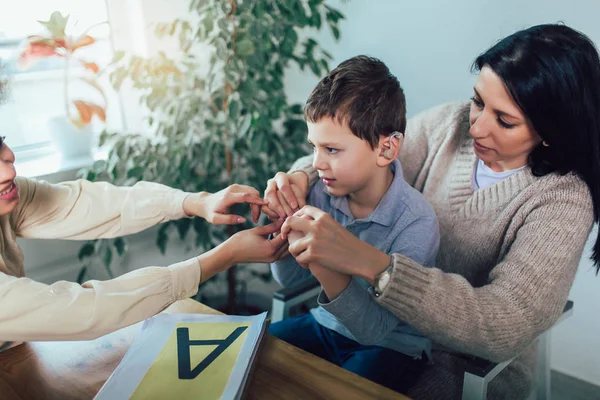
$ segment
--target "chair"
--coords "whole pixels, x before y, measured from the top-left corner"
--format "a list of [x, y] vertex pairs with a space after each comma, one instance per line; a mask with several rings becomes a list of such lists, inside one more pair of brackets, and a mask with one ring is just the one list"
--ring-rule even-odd
[[[311, 277], [298, 285], [280, 290], [274, 293], [271, 314], [271, 321], [276, 322], [307, 311], [311, 307], [305, 305], [316, 302], [316, 298], [322, 288], [315, 278]], [[485, 400], [487, 396], [487, 389], [489, 382], [514, 360], [514, 358], [500, 363], [496, 363], [473, 356], [469, 361], [464, 373], [462, 400]], [[530, 399], [535, 400], [550, 400], [550, 329], [539, 336], [537, 343], [537, 370], [534, 385]], [[573, 301], [567, 301], [562, 314], [555, 326], [572, 315], [574, 305]]]

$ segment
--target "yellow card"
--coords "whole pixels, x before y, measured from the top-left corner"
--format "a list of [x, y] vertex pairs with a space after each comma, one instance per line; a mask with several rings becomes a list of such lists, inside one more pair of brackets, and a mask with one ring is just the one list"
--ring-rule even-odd
[[212, 400], [221, 398], [248, 332], [250, 326], [248, 322], [239, 323], [233, 322], [190, 322], [188, 323], [178, 323], [158, 356], [136, 389], [131, 399], [135, 400], [158, 399], [195, 399]]

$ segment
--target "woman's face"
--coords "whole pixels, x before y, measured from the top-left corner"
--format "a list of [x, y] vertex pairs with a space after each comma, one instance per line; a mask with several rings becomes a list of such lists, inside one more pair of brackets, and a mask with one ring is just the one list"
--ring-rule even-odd
[[524, 114], [511, 98], [499, 76], [490, 67], [484, 66], [481, 70], [475, 85], [469, 116], [470, 128], [469, 133], [474, 139], [474, 150], [477, 157], [493, 170], [499, 172], [518, 168], [526, 165], [528, 156], [533, 149], [540, 144], [541, 139], [530, 126]]
[[19, 199], [19, 193], [15, 182], [16, 172], [14, 165], [15, 160], [15, 156], [12, 150], [5, 144], [3, 139], [0, 137], [0, 215], [4, 215], [12, 212], [18, 203]]

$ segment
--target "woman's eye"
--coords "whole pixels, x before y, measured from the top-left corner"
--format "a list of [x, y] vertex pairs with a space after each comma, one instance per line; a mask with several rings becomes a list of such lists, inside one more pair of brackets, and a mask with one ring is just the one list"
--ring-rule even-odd
[[502, 120], [501, 118], [497, 118], [499, 125], [506, 129], [510, 129], [514, 127], [516, 125], [510, 124]]
[[474, 96], [470, 98], [472, 99], [471, 100], [476, 107], [481, 109], [482, 108], [484, 107], [483, 103], [478, 99]]

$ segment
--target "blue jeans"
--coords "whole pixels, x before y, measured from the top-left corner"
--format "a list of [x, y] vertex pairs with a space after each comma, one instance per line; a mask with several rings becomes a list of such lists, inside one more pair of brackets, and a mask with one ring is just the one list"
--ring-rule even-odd
[[320, 325], [310, 313], [300, 316], [287, 319], [271, 324], [269, 328], [270, 334], [356, 374], [396, 391], [405, 394], [428, 364], [425, 353], [420, 360], [390, 349], [373, 345], [363, 345], [336, 332]]

